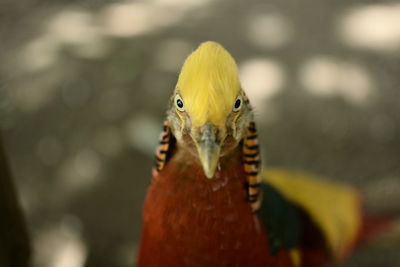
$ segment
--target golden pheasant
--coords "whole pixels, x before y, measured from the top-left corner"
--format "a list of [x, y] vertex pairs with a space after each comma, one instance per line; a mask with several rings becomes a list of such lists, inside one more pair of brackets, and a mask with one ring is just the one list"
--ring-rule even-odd
[[260, 171], [260, 151], [252, 108], [250, 102], [241, 86], [235, 61], [232, 57], [220, 44], [213, 42], [204, 42], [186, 60], [181, 70], [176, 87], [171, 97], [157, 152], [152, 182], [148, 190], [144, 206], [143, 225], [138, 261], [138, 267], [155, 266], [305, 266], [320, 266], [342, 259], [351, 249], [359, 235], [361, 224], [359, 197], [355, 190], [347, 186], [325, 182], [306, 174], [279, 170]]

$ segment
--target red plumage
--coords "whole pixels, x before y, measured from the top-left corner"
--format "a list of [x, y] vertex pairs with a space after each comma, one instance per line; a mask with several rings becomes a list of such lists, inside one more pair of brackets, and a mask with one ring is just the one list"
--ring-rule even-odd
[[138, 266], [267, 266], [291, 266], [288, 256], [284, 252], [280, 256], [282, 264], [278, 264], [275, 257], [268, 257], [268, 246], [265, 233], [256, 216], [253, 215], [247, 202], [243, 185], [245, 177], [239, 153], [235, 153], [221, 161], [221, 170], [214, 179], [207, 179], [201, 166], [194, 160], [180, 160], [180, 156], [177, 152], [152, 184], [148, 191], [144, 209], [144, 226], [139, 257]]
[[[155, 266], [279, 266], [283, 267], [294, 266], [287, 253], [284, 249], [276, 256], [270, 255], [266, 233], [257, 216], [253, 214], [247, 201], [244, 187], [245, 179], [239, 148], [229, 156], [221, 159], [221, 169], [213, 179], [206, 179], [202, 168], [197, 160], [177, 151], [162, 171], [156, 177], [148, 190], [144, 208], [144, 224], [138, 261], [138, 267]], [[315, 242], [305, 239], [304, 248], [304, 262], [318, 262], [319, 266], [321, 261], [325, 260], [324, 250]], [[316, 245], [321, 253], [315, 253]], [[311, 233], [308, 237], [315, 236]]]

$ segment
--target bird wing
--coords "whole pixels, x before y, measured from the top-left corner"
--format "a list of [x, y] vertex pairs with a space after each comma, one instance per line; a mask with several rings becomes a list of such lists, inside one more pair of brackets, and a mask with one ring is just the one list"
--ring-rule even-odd
[[[308, 173], [283, 170], [284, 169], [268, 169], [262, 173], [263, 180], [268, 186], [273, 188], [278, 191], [283, 197], [304, 211], [323, 234], [328, 249], [333, 257], [337, 260], [341, 260], [349, 253], [355, 242], [361, 228], [361, 219], [360, 196], [357, 190], [349, 186], [327, 180]], [[299, 238], [297, 237], [291, 240], [298, 242]], [[296, 227], [301, 230], [301, 225]], [[265, 195], [267, 197], [268, 191]], [[286, 243], [290, 245], [293, 243]]]

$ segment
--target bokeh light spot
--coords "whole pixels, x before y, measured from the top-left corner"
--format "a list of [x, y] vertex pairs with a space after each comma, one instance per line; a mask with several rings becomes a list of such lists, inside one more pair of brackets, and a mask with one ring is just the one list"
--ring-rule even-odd
[[239, 64], [239, 68], [240, 76], [243, 87], [251, 100], [253, 105], [261, 110], [265, 103], [264, 102], [273, 96], [280, 91], [283, 87], [285, 83], [286, 75], [283, 68], [279, 63], [274, 60], [265, 58], [256, 58], [247, 60]]
[[313, 94], [324, 97], [335, 96], [339, 95], [352, 104], [366, 104], [373, 90], [373, 84], [371, 76], [364, 67], [356, 63], [338, 59], [330, 56], [315, 56], [304, 63], [299, 72], [299, 78], [300, 82], [306, 90]]
[[34, 246], [36, 254], [35, 261], [35, 266], [50, 267], [83, 267], [88, 253], [88, 249], [82, 237], [82, 225], [78, 217], [71, 215], [66, 215], [60, 224], [57, 224], [47, 228], [38, 234], [38, 236], [35, 240]]
[[252, 44], [260, 48], [267, 48], [271, 49], [278, 48], [286, 44], [290, 41], [292, 37], [294, 32], [292, 23], [288, 19], [288, 18], [280, 14], [276, 13], [266, 13], [264, 14], [251, 14], [248, 19], [245, 29], [248, 38]]
[[339, 20], [337, 24], [337, 29], [338, 35], [342, 40], [345, 43], [351, 46], [381, 52], [395, 52], [400, 50], [400, 4], [382, 4], [378, 5], [370, 5], [349, 9]]
[[152, 157], [156, 148], [158, 141], [159, 135], [161, 132], [161, 127], [162, 123], [155, 118], [145, 114], [138, 114], [130, 119], [126, 124], [125, 129], [125, 135], [129, 143], [136, 149], [151, 157]]
[[64, 188], [63, 193], [65, 194], [64, 198], [68, 198], [71, 193], [88, 188], [97, 182], [98, 182], [101, 177], [101, 173], [102, 161], [99, 155], [93, 150], [89, 148], [83, 148], [71, 157], [63, 162], [59, 169], [58, 179], [59, 185]]

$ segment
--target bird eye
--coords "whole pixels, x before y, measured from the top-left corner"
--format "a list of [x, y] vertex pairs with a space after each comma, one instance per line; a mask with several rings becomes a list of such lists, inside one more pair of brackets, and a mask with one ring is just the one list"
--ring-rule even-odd
[[175, 99], [174, 98], [175, 105], [178, 110], [182, 112], [185, 111], [184, 104], [182, 99], [179, 94], [176, 94]]
[[235, 101], [233, 108], [234, 113], [235, 112], [239, 111], [242, 105], [242, 96], [238, 96]]

